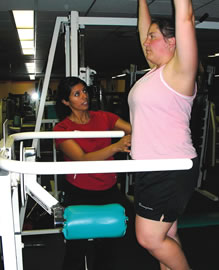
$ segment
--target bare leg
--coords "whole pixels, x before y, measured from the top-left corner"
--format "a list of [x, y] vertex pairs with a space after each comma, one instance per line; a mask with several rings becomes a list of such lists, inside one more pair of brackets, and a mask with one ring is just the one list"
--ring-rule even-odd
[[[180, 240], [177, 233], [177, 221], [175, 221], [170, 228], [167, 234], [167, 236], [173, 239], [181, 246]], [[160, 263], [160, 270], [171, 270], [171, 269], [166, 267], [164, 264]]]
[[159, 221], [155, 221], [143, 218], [137, 215], [136, 218], [136, 233], [137, 239], [140, 245], [147, 249], [150, 253], [164, 265], [168, 268], [172, 270], [189, 270], [189, 266], [182, 250], [179, 243], [174, 239], [168, 236], [168, 233], [173, 224], [174, 223], [170, 223]]

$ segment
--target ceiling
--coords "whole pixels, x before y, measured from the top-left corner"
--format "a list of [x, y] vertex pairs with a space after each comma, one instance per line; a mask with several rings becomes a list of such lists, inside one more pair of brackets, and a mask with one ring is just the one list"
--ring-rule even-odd
[[[30, 80], [24, 65], [25, 62], [36, 61], [36, 78], [43, 77], [45, 70], [56, 18], [69, 16], [72, 10], [78, 11], [80, 16], [87, 17], [113, 17], [136, 18], [137, 12], [137, 0], [18, 0], [0, 1], [0, 80]], [[85, 65], [93, 69], [100, 75], [117, 73], [130, 68], [130, 64], [135, 64], [140, 68], [147, 67], [139, 45], [136, 26], [86, 26], [84, 30], [85, 61]], [[216, 66], [219, 72], [219, 57], [210, 59], [206, 56], [219, 52], [219, 0], [193, 0], [193, 4], [197, 23], [197, 34], [199, 50], [199, 54], [204, 63], [209, 63]], [[25, 10], [31, 9], [35, 10], [36, 22], [36, 53], [35, 57], [27, 56], [22, 56], [17, 34], [11, 12], [12, 9]], [[51, 76], [55, 79], [65, 75], [64, 40], [63, 35], [60, 35], [58, 42]], [[170, 0], [147, 0], [152, 16], [170, 16], [172, 11]], [[204, 22], [198, 23], [205, 16]]]

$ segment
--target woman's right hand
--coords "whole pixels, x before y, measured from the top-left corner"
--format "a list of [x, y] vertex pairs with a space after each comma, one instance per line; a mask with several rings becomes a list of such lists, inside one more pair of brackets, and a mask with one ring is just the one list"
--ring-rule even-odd
[[114, 145], [117, 149], [117, 152], [125, 152], [129, 153], [130, 152], [131, 140], [131, 135], [127, 135], [123, 137], [119, 140], [119, 141], [114, 144]]

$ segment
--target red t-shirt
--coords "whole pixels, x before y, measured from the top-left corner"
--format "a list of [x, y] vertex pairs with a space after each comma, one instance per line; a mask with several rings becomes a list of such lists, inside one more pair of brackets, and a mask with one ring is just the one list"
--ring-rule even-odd
[[[90, 121], [86, 124], [78, 124], [72, 121], [68, 117], [61, 121], [54, 127], [54, 131], [72, 131], [76, 130], [83, 131], [108, 131], [113, 129], [117, 120], [120, 118], [113, 113], [101, 111], [89, 111], [90, 115]], [[66, 175], [66, 180], [79, 188], [89, 190], [105, 190], [111, 188], [116, 182], [116, 173], [99, 173], [97, 174], [72, 174]], [[106, 147], [111, 144], [111, 138], [75, 138], [74, 141], [78, 143], [85, 153], [93, 152], [101, 149]], [[55, 139], [57, 149], [59, 144], [68, 139]], [[67, 161], [72, 161], [66, 156], [63, 157]], [[113, 160], [113, 157], [110, 157], [109, 160]]]

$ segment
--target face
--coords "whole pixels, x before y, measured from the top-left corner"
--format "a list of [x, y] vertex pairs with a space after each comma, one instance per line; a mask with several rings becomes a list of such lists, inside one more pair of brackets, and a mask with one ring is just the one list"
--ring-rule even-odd
[[146, 56], [149, 61], [157, 65], [162, 64], [162, 61], [169, 55], [170, 51], [170, 39], [166, 39], [161, 32], [156, 24], [152, 24], [149, 29], [147, 37], [144, 43], [145, 48], [146, 52]]
[[88, 110], [89, 103], [89, 99], [87, 90], [85, 86], [82, 84], [80, 83], [71, 88], [71, 92], [69, 96], [69, 100], [67, 101], [65, 100], [61, 101], [73, 111], [84, 111]]

